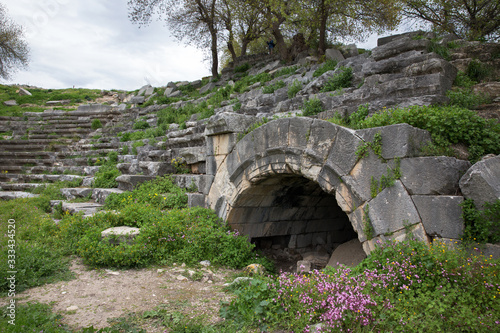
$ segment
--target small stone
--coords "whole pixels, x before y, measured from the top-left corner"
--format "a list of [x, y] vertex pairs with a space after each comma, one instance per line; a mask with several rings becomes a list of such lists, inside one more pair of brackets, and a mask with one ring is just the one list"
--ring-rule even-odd
[[263, 275], [265, 271], [265, 269], [262, 265], [258, 264], [251, 264], [249, 265], [243, 269], [243, 271], [251, 275]]
[[179, 275], [175, 278], [179, 281], [183, 281], [188, 280], [185, 276], [181, 275]]
[[200, 265], [201, 265], [205, 267], [207, 267], [211, 266], [211, 265], [210, 261], [206, 260], [202, 261], [201, 260]]
[[79, 309], [78, 306], [71, 306], [67, 308], [66, 311], [70, 312], [71, 311], [75, 311]]
[[157, 269], [157, 273], [159, 274], [165, 272], [165, 269]]

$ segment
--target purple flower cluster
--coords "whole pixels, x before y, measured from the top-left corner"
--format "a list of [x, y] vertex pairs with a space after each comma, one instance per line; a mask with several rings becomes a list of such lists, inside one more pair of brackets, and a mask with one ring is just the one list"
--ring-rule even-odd
[[[307, 275], [282, 273], [279, 277], [275, 287], [278, 292], [278, 297], [274, 300], [275, 304], [284, 308], [285, 312], [292, 312], [295, 320], [304, 323], [304, 332], [310, 332], [310, 325], [321, 323], [321, 327], [314, 328], [318, 332], [326, 332], [332, 329], [344, 331], [354, 323], [363, 326], [370, 325], [374, 321], [373, 314], [374, 308], [378, 304], [372, 296], [381, 288], [387, 288], [391, 277], [386, 274], [379, 274], [375, 271], [366, 271], [361, 275], [353, 277], [349, 268], [342, 268], [333, 275], [316, 270]], [[391, 304], [386, 300], [382, 306], [390, 309]]]

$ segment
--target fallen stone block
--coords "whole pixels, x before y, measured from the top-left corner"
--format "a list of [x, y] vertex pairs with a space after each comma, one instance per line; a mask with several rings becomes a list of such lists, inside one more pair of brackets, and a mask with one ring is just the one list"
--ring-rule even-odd
[[101, 232], [101, 240], [107, 240], [110, 244], [117, 245], [121, 243], [132, 244], [137, 236], [141, 233], [139, 228], [124, 226], [109, 228]]

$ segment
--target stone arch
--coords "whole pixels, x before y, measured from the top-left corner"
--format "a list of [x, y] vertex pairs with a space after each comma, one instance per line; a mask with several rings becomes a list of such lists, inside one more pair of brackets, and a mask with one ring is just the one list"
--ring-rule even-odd
[[[347, 217], [367, 253], [373, 249], [376, 241], [388, 238], [403, 239], [409, 229], [420, 239], [426, 240], [426, 235], [416, 208], [407, 190], [399, 180], [395, 180], [395, 184], [375, 194], [369, 188], [374, 179], [379, 179], [395, 168], [399, 158], [411, 156], [416, 149], [415, 143], [424, 132], [407, 125], [399, 126], [383, 131], [392, 131], [382, 143], [385, 149], [383, 159], [371, 152], [366, 157], [359, 159], [356, 152], [359, 147], [373, 140], [376, 130], [355, 131], [325, 121], [300, 117], [278, 119], [256, 129], [239, 141], [223, 160], [219, 161], [214, 182], [210, 191], [208, 202], [211, 207], [230, 224], [234, 223], [241, 225], [247, 214], [259, 214], [258, 200], [273, 200], [273, 195], [258, 192], [271, 191], [271, 186], [275, 186], [275, 193], [305, 186], [312, 194], [315, 190], [314, 186], [334, 198], [338, 206]], [[332, 208], [332, 214], [338, 214], [331, 200], [325, 199]], [[250, 203], [246, 212], [242, 212], [242, 203]], [[297, 182], [287, 187], [282, 182]], [[310, 204], [305, 204], [300, 207], [306, 209]], [[249, 213], [248, 209], [255, 208], [255, 212]], [[372, 232], [367, 228], [368, 222], [371, 226]], [[274, 199], [278, 199], [278, 195], [274, 194]], [[271, 210], [265, 214], [273, 214]], [[407, 140], [401, 140], [405, 135]], [[254, 222], [260, 219], [252, 218]], [[264, 227], [260, 230], [270, 230]]]

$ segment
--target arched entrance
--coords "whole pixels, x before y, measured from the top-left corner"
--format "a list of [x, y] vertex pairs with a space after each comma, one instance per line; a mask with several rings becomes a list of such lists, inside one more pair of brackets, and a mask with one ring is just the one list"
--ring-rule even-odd
[[357, 236], [367, 254], [372, 250], [376, 241], [390, 238], [403, 240], [409, 225], [418, 238], [425, 239], [425, 231], [422, 226], [419, 215], [407, 190], [399, 180], [395, 180], [392, 186], [373, 195], [371, 184], [374, 179], [381, 179], [393, 165], [398, 156], [387, 157], [383, 160], [371, 153], [361, 159], [356, 152], [360, 146], [365, 145], [370, 133], [359, 134], [355, 131], [324, 121], [307, 118], [286, 118], [270, 122], [254, 130], [237, 143], [226, 155], [218, 157], [217, 172], [208, 197], [208, 204], [233, 227], [257, 241], [266, 242], [267, 246], [294, 246], [298, 248], [313, 248], [324, 243], [331, 245], [352, 239]]

